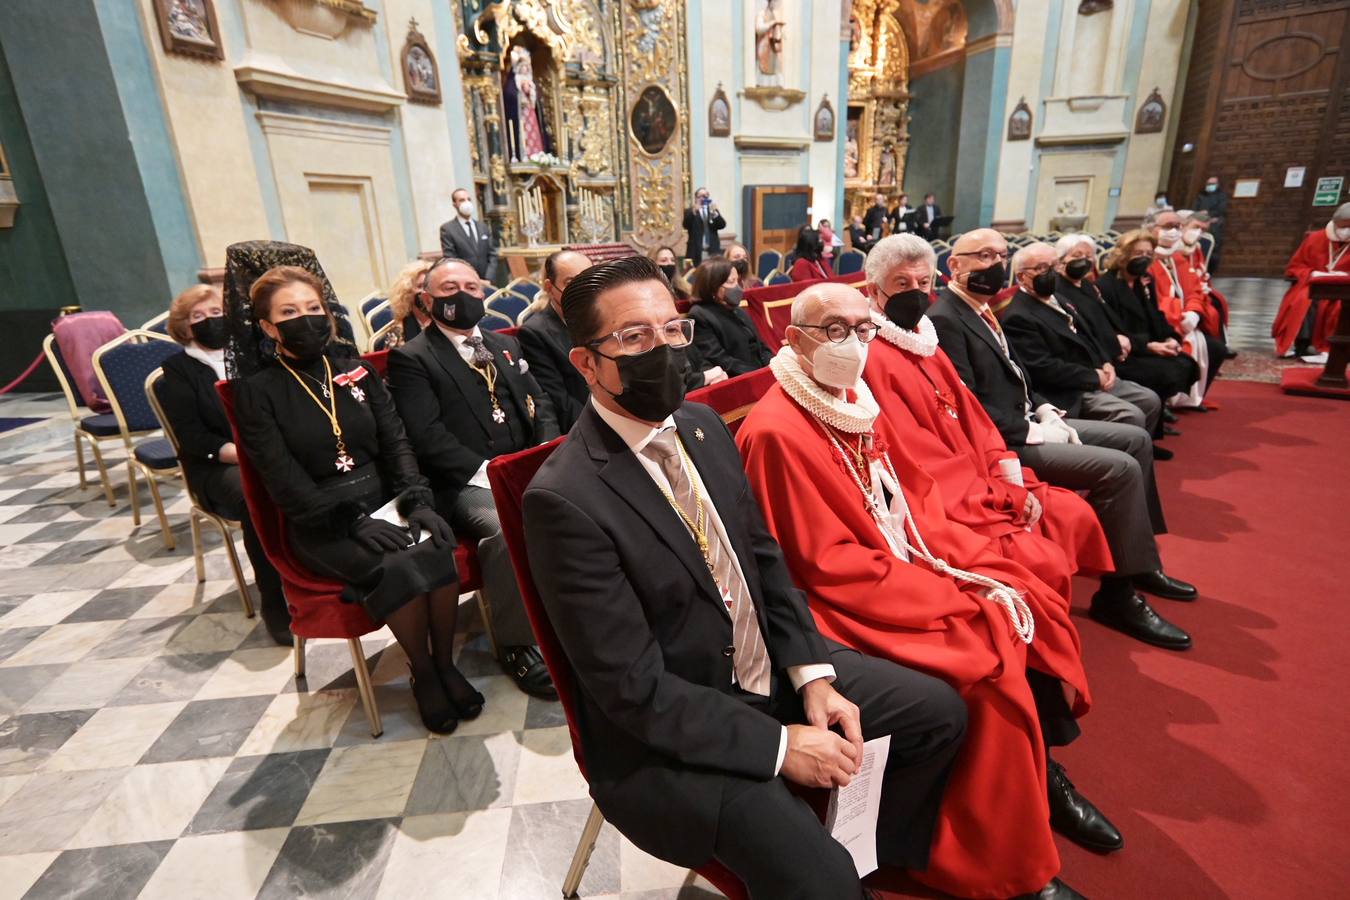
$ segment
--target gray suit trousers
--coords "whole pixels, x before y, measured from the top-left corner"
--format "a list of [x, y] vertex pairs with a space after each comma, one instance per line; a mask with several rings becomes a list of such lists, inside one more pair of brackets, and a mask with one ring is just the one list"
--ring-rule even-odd
[[491, 620], [489, 624], [500, 653], [511, 647], [536, 644], [523, 603], [509, 553], [500, 526], [491, 491], [471, 484], [460, 491], [448, 516], [451, 526], [458, 535], [477, 540], [477, 558], [482, 575], [482, 596]]
[[1016, 449], [1020, 460], [1048, 483], [1071, 490], [1084, 491], [1103, 528], [1111, 550], [1117, 575], [1134, 575], [1162, 569], [1154, 534], [1164, 532], [1166, 528], [1154, 480], [1151, 437], [1142, 428], [1126, 424], [1070, 419], [1066, 423], [1079, 433], [1083, 445], [1061, 444], [1025, 445]]
[[1110, 391], [1092, 391], [1084, 393], [1080, 413], [1082, 419], [1130, 424], [1142, 428], [1151, 435], [1156, 434], [1162, 411], [1162, 401], [1155, 392], [1133, 381], [1117, 378]]

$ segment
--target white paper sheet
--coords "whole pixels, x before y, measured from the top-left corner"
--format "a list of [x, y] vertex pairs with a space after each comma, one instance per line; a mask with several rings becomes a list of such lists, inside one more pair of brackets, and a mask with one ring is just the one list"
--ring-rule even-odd
[[848, 850], [854, 861], [859, 877], [864, 877], [877, 869], [876, 829], [880, 811], [880, 802], [883, 778], [890, 747], [890, 735], [864, 742], [862, 764], [859, 772], [848, 785], [832, 791], [825, 823], [831, 835]]
[[[397, 510], [397, 497], [370, 514], [371, 518], [379, 519], [403, 528], [408, 528], [408, 522]], [[422, 528], [422, 533], [417, 543], [427, 540], [430, 536], [430, 532]], [[413, 543], [410, 539], [409, 546]]]

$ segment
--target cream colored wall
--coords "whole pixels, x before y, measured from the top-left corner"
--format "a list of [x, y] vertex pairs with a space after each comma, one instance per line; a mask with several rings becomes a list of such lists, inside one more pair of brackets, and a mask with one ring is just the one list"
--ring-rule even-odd
[[[270, 234], [256, 168], [248, 142], [244, 108], [230, 65], [165, 54], [155, 18], [154, 0], [140, 0], [141, 14], [151, 58], [159, 80], [167, 121], [177, 153], [196, 233], [208, 267], [224, 265], [224, 247], [238, 241], [268, 238]], [[223, 28], [226, 59], [237, 58], [244, 49], [231, 43], [229, 31]]]
[[[701, 20], [688, 22], [689, 40], [699, 42], [703, 65], [701, 74], [704, 91], [702, 96], [691, 96], [690, 105], [699, 107], [705, 115], [703, 133], [691, 135], [691, 142], [704, 144], [704, 182], [727, 222], [727, 229], [743, 238], [746, 230], [741, 221], [741, 200], [736, 188], [738, 160], [733, 136], [711, 138], [707, 132], [706, 116], [709, 104], [720, 82], [732, 109], [732, 135], [740, 133], [742, 120], [738, 110], [752, 104], [736, 96], [736, 67], [741, 62], [734, 44], [734, 4], [723, 0], [705, 0], [701, 5]], [[692, 198], [685, 198], [677, 202], [688, 205]]]
[[[839, 122], [847, 113], [847, 98], [839, 98], [839, 75], [841, 64], [840, 19], [841, 3], [802, 1], [811, 11], [811, 39], [808, 44], [811, 57], [811, 76], [806, 98], [805, 135], [811, 142], [809, 146], [809, 182], [814, 188], [814, 208], [813, 225], [822, 218], [830, 219], [837, 231], [842, 228], [835, 215], [843, 174], [839, 167], [838, 144]], [[818, 142], [814, 140], [814, 117], [821, 100], [827, 95], [835, 114], [835, 139]]]
[[[1040, 54], [1019, 52], [1023, 48], [1043, 42], [1049, 19], [1048, 5], [1044, 2], [1027, 2], [1020, 3], [1015, 20], [1007, 102], [1003, 117], [1004, 126], [1021, 98], [1025, 98], [1034, 115], [1040, 115], [1039, 95], [1042, 76], [1042, 58]], [[1023, 219], [1027, 194], [1027, 181], [1030, 176], [1035, 156], [1035, 146], [1032, 140], [1007, 142], [1005, 132], [999, 164], [994, 216], [994, 221], [1010, 221]]]
[[[1180, 76], [1179, 65], [1184, 42], [1187, 18], [1186, 3], [1153, 4], [1154, 15], [1150, 18], [1145, 40], [1146, 66], [1140, 75], [1135, 110], [1155, 87], [1168, 102], [1166, 127], [1179, 112], [1172, 103]], [[1167, 179], [1162, 169], [1170, 129], [1165, 127], [1159, 134], [1133, 135], [1128, 146], [1118, 216], [1142, 217], [1155, 198], [1157, 187]]]

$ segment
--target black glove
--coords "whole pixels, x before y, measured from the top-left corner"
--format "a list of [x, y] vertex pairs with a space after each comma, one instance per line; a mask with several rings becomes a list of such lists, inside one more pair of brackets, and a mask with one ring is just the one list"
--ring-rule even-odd
[[395, 552], [409, 547], [409, 534], [405, 529], [386, 521], [362, 515], [351, 527], [350, 534], [359, 544], [374, 552]]
[[407, 514], [408, 526], [413, 543], [419, 542], [423, 530], [429, 533], [435, 547], [445, 547], [453, 544], [454, 538], [452, 530], [445, 520], [432, 509], [425, 507], [420, 507]]

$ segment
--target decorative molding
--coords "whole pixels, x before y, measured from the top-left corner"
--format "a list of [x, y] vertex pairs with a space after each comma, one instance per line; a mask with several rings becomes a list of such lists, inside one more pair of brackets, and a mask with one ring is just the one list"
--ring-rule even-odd
[[742, 135], [738, 134], [733, 138], [734, 146], [739, 150], [770, 150], [781, 151], [785, 150], [804, 151], [810, 146], [811, 141], [801, 138], [790, 138], [775, 136], [762, 136]]
[[337, 40], [352, 24], [370, 26], [377, 20], [377, 12], [366, 7], [360, 0], [271, 0], [281, 18], [297, 32], [329, 40]]
[[1035, 138], [1035, 146], [1042, 147], [1077, 146], [1084, 149], [1091, 148], [1107, 148], [1126, 141], [1130, 134], [1124, 130], [1113, 132], [1098, 132], [1089, 134], [1075, 135], [1068, 134], [1050, 135], [1043, 134]]
[[955, 47], [910, 64], [909, 77], [911, 84], [914, 79], [957, 63], [963, 61], [967, 55], [966, 49], [962, 47]]
[[755, 86], [745, 88], [739, 94], [757, 103], [763, 108], [770, 111], [782, 111], [803, 101], [807, 94], [800, 90], [769, 86]]
[[1011, 33], [997, 33], [983, 36], [973, 41], [968, 41], [964, 48], [964, 53], [967, 58], [973, 55], [998, 48], [1011, 48], [1013, 43], [1013, 37]]
[[297, 100], [332, 106], [379, 112], [385, 112], [403, 105], [406, 99], [403, 94], [380, 82], [366, 84], [340, 83], [307, 76], [284, 70], [265, 59], [255, 58], [235, 68], [235, 79], [241, 87], [258, 96], [289, 100]]
[[278, 112], [258, 111], [255, 115], [264, 133], [270, 135], [280, 135], [310, 139], [330, 140], [342, 143], [354, 143], [387, 146], [391, 143], [391, 129], [387, 127]]

